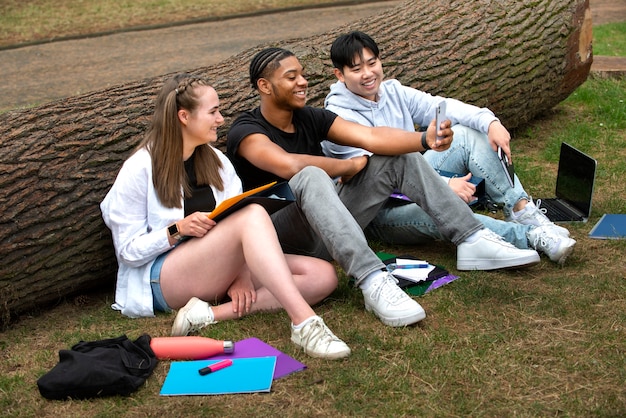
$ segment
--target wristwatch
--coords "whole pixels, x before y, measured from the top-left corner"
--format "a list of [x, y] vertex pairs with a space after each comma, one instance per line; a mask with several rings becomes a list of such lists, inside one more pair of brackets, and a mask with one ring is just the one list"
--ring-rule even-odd
[[181, 241], [183, 238], [183, 236], [181, 235], [176, 223], [172, 224], [173, 225], [168, 226], [168, 234], [177, 241]]

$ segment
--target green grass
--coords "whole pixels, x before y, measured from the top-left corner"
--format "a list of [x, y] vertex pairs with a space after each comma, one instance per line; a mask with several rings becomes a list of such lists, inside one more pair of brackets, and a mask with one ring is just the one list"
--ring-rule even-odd
[[[518, 173], [531, 193], [552, 192], [560, 142], [564, 140], [598, 158], [599, 168], [591, 222], [570, 227], [579, 244], [563, 269], [544, 259], [539, 265], [526, 270], [503, 272], [463, 272], [458, 280], [417, 299], [429, 315], [419, 326], [398, 329], [386, 327], [364, 310], [362, 298], [340, 271], [341, 284], [330, 298], [315, 308], [333, 330], [350, 345], [354, 353], [347, 360], [334, 362], [308, 358], [289, 342], [288, 317], [283, 313], [268, 313], [213, 325], [200, 334], [212, 338], [238, 340], [255, 336], [307, 364], [308, 369], [273, 382], [271, 394], [200, 397], [159, 397], [159, 392], [170, 363], [162, 360], [144, 387], [128, 398], [57, 402], [43, 400], [36, 389], [36, 380], [58, 361], [57, 352], [81, 340], [101, 339], [126, 334], [134, 338], [145, 332], [155, 337], [166, 335], [171, 325], [172, 315], [130, 320], [111, 310], [112, 289], [66, 302], [51, 310], [25, 318], [0, 335], [0, 404], [5, 416], [90, 416], [107, 417], [220, 415], [225, 416], [470, 416], [474, 417], [533, 416], [611, 417], [623, 415], [626, 410], [626, 271], [623, 259], [626, 241], [597, 241], [585, 237], [591, 227], [604, 212], [625, 212], [623, 183], [626, 136], [623, 99], [626, 95], [626, 80], [589, 79], [557, 108], [514, 133], [513, 147]], [[454, 247], [441, 243], [420, 247], [389, 247], [371, 242], [373, 249], [399, 254], [408, 253], [454, 268]]]
[[124, 28], [159, 24], [189, 20], [219, 17], [236, 14], [307, 5], [335, 3], [331, 0], [263, 0], [254, 2], [243, 0], [125, 0], [100, 0], [96, 1], [76, 0], [31, 0], [27, 1], [3, 0], [0, 4], [0, 47], [36, 41], [44, 41], [65, 36], [78, 36], [93, 33], [119, 30]]
[[626, 56], [626, 22], [619, 22], [617, 23], [613, 23], [605, 24], [593, 27], [593, 51], [594, 55], [613, 56]]

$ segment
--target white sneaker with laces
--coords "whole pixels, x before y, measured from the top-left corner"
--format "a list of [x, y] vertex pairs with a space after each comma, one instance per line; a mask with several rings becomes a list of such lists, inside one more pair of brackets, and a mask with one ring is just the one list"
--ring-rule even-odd
[[399, 327], [409, 325], [417, 322], [423, 320], [426, 316], [424, 309], [397, 285], [398, 281], [393, 277], [390, 272], [377, 279], [374, 279], [368, 288], [362, 291], [364, 296], [365, 307], [367, 311], [373, 311], [376, 316], [386, 325], [394, 327]]
[[565, 228], [557, 225], [550, 221], [541, 209], [535, 205], [531, 198], [519, 216], [512, 212], [508, 221], [526, 225], [533, 225], [538, 227], [545, 226], [550, 226], [554, 228], [556, 232], [561, 235], [569, 237], [570, 235], [569, 231]]
[[573, 250], [576, 243], [574, 239], [561, 235], [550, 226], [541, 226], [533, 229], [526, 234], [531, 245], [535, 250], [540, 251], [547, 255], [551, 260], [561, 265], [562, 265]]
[[183, 308], [179, 310], [174, 321], [171, 333], [172, 336], [185, 336], [192, 332], [197, 331], [209, 325], [217, 323], [214, 319], [213, 311], [208, 303], [199, 299], [196, 297], [192, 297]]
[[458, 245], [457, 250], [457, 270], [491, 270], [509, 268], [519, 268], [528, 266], [539, 263], [540, 259], [539, 255], [535, 250], [529, 249], [519, 249], [507, 242], [501, 237], [488, 229], [483, 229], [478, 232], [480, 235], [478, 239], [470, 243], [466, 241]]
[[310, 320], [301, 328], [295, 328], [292, 324], [291, 331], [291, 340], [303, 349], [305, 353], [313, 357], [329, 359], [337, 359], [344, 358], [350, 355], [351, 350], [343, 341], [333, 334], [331, 330], [327, 327], [321, 317], [315, 316]]

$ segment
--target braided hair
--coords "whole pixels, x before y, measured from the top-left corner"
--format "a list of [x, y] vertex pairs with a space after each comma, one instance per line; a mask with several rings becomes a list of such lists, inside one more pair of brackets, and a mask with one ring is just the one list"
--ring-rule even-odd
[[249, 70], [250, 76], [250, 82], [253, 89], [257, 89], [257, 83], [260, 78], [266, 78], [279, 67], [279, 62], [285, 58], [295, 55], [290, 51], [282, 48], [270, 47], [261, 51], [254, 56], [251, 62]]

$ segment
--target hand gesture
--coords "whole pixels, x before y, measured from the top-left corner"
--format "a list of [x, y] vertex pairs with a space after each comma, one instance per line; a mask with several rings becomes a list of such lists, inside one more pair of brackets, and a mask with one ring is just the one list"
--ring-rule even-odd
[[231, 298], [232, 304], [233, 312], [238, 314], [239, 317], [249, 313], [251, 308], [252, 303], [256, 303], [256, 292], [249, 271], [245, 271], [236, 278], [227, 291], [228, 296]]
[[468, 203], [472, 202], [477, 199], [475, 198], [476, 187], [473, 183], [469, 182], [473, 174], [469, 173], [462, 177], [455, 177], [450, 179], [448, 183], [452, 189], [464, 202]]
[[176, 223], [181, 234], [180, 235], [201, 238], [211, 229], [216, 225], [215, 221], [208, 218], [207, 213], [201, 212], [194, 212]]
[[507, 156], [510, 162], [512, 162], [510, 146], [510, 141], [511, 137], [509, 131], [497, 120], [490, 123], [488, 130], [488, 139], [492, 149], [496, 152], [498, 147], [501, 147], [503, 151]]
[[369, 156], [365, 155], [360, 156], [351, 158], [348, 161], [352, 162], [352, 167], [350, 171], [340, 177], [339, 182], [342, 183], [347, 183], [367, 165], [368, 160]]
[[[448, 150], [453, 140], [453, 132], [451, 128], [451, 121], [447, 119], [442, 122], [440, 127], [436, 127], [436, 119], [433, 119], [427, 129], [427, 134], [426, 141], [431, 149], [438, 152]], [[437, 139], [438, 136], [441, 139]]]

